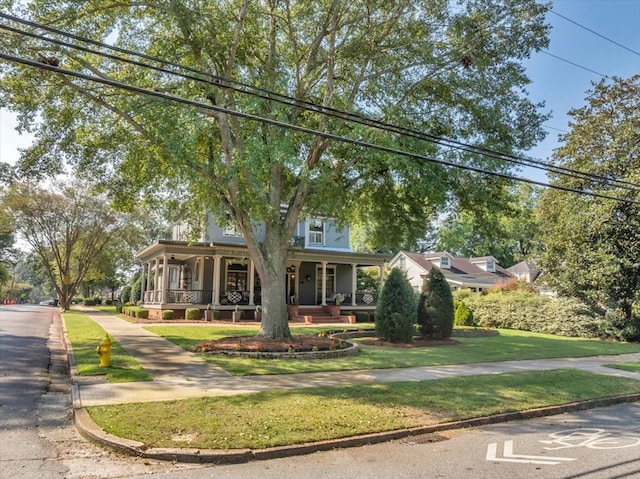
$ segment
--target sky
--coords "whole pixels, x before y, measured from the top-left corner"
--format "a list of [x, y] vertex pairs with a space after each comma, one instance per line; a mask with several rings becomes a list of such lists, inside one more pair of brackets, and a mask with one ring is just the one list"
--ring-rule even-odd
[[[548, 137], [528, 154], [533, 158], [546, 161], [551, 157], [553, 149], [558, 146], [558, 134], [569, 132], [567, 111], [585, 104], [586, 93], [593, 83], [607, 77], [618, 76], [626, 78], [640, 72], [640, 0], [554, 0], [552, 11], [563, 16], [547, 13], [547, 22], [551, 24], [550, 43], [546, 53], [536, 53], [524, 63], [532, 83], [527, 87], [532, 100], [536, 102], [544, 101], [545, 107], [543, 111], [552, 113], [552, 117], [544, 124]], [[15, 130], [16, 123], [14, 113], [0, 108], [0, 161], [12, 164], [19, 158], [18, 148], [28, 146], [32, 140], [30, 136], [20, 136]], [[545, 181], [544, 171], [536, 170], [525, 170], [520, 175], [539, 181]], [[577, 23], [597, 33], [591, 33]]]

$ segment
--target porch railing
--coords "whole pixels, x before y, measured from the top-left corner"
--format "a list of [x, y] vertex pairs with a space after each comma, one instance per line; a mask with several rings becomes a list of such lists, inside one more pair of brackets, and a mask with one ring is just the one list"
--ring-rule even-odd
[[[145, 291], [143, 295], [143, 303], [150, 304], [158, 304], [162, 303], [177, 304], [195, 304], [202, 305], [213, 304], [213, 294], [211, 290], [167, 289], [169, 290]], [[239, 290], [222, 291], [218, 298], [221, 306], [249, 305], [250, 292]], [[355, 304], [359, 306], [374, 306], [377, 302], [378, 296], [378, 292], [356, 292], [356, 300]], [[352, 305], [352, 293], [336, 293], [327, 297], [327, 304], [335, 304], [335, 299], [338, 294], [342, 299], [341, 306], [346, 307]], [[254, 292], [253, 304], [257, 305], [261, 304], [261, 295], [258, 291]]]

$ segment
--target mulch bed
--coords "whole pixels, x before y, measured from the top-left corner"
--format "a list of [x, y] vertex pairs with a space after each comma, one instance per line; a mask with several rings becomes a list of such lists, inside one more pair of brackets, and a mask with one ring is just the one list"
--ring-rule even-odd
[[[258, 336], [243, 336], [227, 337], [206, 342], [197, 348], [197, 352], [212, 352], [231, 351], [254, 352], [283, 352], [294, 351], [298, 352], [319, 351], [325, 351], [344, 348], [349, 344], [340, 340], [314, 335], [294, 335], [289, 339], [270, 339]], [[416, 338], [410, 343], [394, 343], [381, 340], [377, 338], [366, 338], [361, 340], [362, 344], [374, 346], [382, 346], [402, 348], [417, 348], [439, 346], [451, 346], [460, 345], [458, 341], [450, 339], [444, 340], [436, 340]]]
[[311, 335], [294, 335], [289, 339], [270, 339], [258, 336], [245, 336], [227, 337], [207, 342], [199, 346], [196, 351], [201, 352], [236, 351], [251, 352], [287, 352], [292, 350], [297, 352], [320, 351], [325, 351], [344, 348], [349, 344], [341, 340]]

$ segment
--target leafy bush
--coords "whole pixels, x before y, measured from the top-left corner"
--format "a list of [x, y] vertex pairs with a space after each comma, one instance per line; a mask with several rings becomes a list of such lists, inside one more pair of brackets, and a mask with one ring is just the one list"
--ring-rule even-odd
[[454, 321], [455, 324], [461, 326], [472, 326], [475, 324], [473, 314], [471, 310], [467, 306], [464, 301], [459, 301], [457, 307], [455, 310]]
[[116, 302], [115, 305], [116, 309], [116, 313], [119, 314], [123, 313], [123, 310], [124, 306], [120, 302]]
[[174, 319], [174, 311], [169, 309], [162, 311], [162, 319], [165, 320], [170, 320]]
[[102, 298], [98, 297], [94, 297], [95, 305], [102, 305]]
[[414, 331], [414, 320], [416, 316], [416, 306], [415, 295], [409, 282], [404, 272], [398, 268], [393, 268], [380, 294], [375, 314], [375, 320], [376, 336], [384, 340], [394, 342], [411, 342]]
[[454, 317], [454, 310], [452, 292], [442, 272], [437, 268], [433, 266], [423, 283], [422, 292], [419, 299], [417, 314], [417, 319], [420, 326], [422, 336], [437, 339], [445, 339], [450, 337], [453, 331]]
[[83, 305], [86, 306], [95, 306], [96, 304], [95, 299], [93, 298], [85, 298], [83, 301]]
[[213, 319], [216, 320], [220, 320], [222, 316], [222, 314], [220, 310], [213, 310]]
[[367, 312], [356, 312], [356, 322], [358, 323], [369, 322], [370, 320], [370, 314]]
[[136, 280], [133, 283], [131, 287], [129, 300], [135, 302], [140, 300], [141, 296], [141, 287], [142, 289], [141, 280], [141, 276], [138, 276]]
[[138, 307], [137, 309], [136, 316], [139, 318], [145, 319], [149, 317], [149, 310], [147, 309]]
[[[575, 337], [598, 337], [602, 335], [603, 319], [583, 303], [577, 300], [569, 298], [552, 298], [535, 294], [521, 290], [505, 292], [491, 292], [486, 295], [473, 294], [465, 298], [465, 303], [472, 311], [476, 324], [483, 324], [490, 323], [497, 328], [506, 328]], [[457, 291], [455, 296], [459, 298]]]
[[197, 308], [187, 308], [185, 311], [185, 318], [188, 320], [197, 320], [201, 319], [201, 314], [199, 309]]
[[607, 337], [611, 337], [621, 341], [640, 342], [640, 317], [633, 315], [631, 320], [626, 320], [622, 313], [617, 309], [606, 314], [603, 324], [603, 335]]
[[127, 284], [122, 290], [120, 297], [120, 301], [124, 303], [128, 303], [130, 301], [131, 291], [131, 286]]

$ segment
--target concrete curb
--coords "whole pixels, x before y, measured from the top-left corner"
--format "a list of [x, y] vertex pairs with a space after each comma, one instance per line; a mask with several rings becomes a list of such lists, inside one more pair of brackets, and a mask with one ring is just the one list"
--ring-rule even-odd
[[640, 401], [640, 393], [617, 396], [529, 410], [501, 414], [452, 422], [414, 428], [362, 435], [331, 440], [254, 450], [250, 449], [226, 450], [148, 448], [144, 443], [125, 439], [106, 433], [93, 422], [84, 408], [74, 409], [76, 427], [85, 438], [100, 445], [128, 454], [151, 459], [192, 463], [232, 464], [243, 463], [255, 460], [262, 460], [288, 457], [335, 449], [368, 445], [415, 436], [445, 431], [555, 415], [570, 412], [609, 406], [617, 404]]
[[369, 434], [316, 442], [262, 449], [246, 449], [224, 450], [149, 448], [142, 442], [127, 439], [106, 433], [91, 418], [85, 408], [81, 406], [79, 387], [77, 381], [77, 369], [72, 347], [62, 315], [58, 313], [57, 318], [61, 321], [62, 340], [65, 346], [71, 379], [71, 391], [75, 425], [81, 435], [90, 441], [105, 447], [127, 454], [151, 459], [189, 463], [233, 464], [253, 461], [288, 457], [341, 448], [353, 447], [373, 444], [444, 431], [547, 416], [632, 402], [640, 402], [640, 393], [598, 399], [536, 409], [501, 414], [427, 426]]

